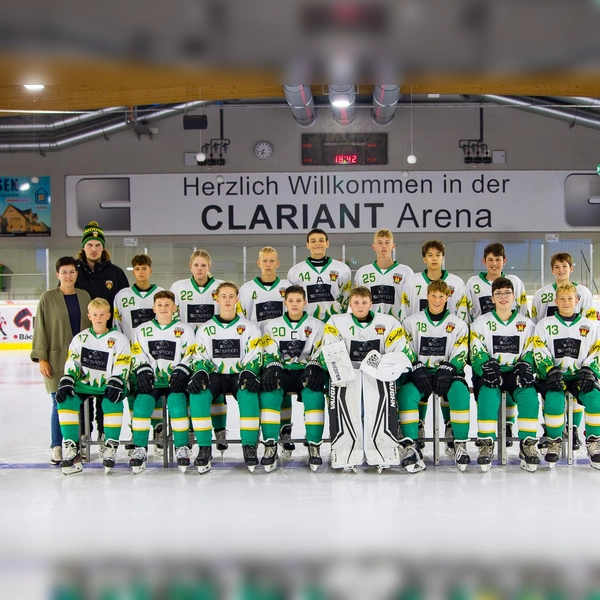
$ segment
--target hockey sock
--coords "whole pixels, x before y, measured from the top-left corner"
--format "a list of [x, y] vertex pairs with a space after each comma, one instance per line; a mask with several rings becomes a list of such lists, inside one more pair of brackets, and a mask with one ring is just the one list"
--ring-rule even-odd
[[558, 391], [548, 391], [545, 397], [544, 406], [544, 417], [546, 428], [546, 436], [552, 439], [562, 438], [564, 428], [565, 418], [564, 412], [565, 410], [565, 396], [564, 392]]
[[197, 442], [199, 446], [210, 446], [212, 435], [211, 410], [214, 405], [212, 395], [209, 390], [204, 390], [196, 394], [190, 394], [189, 400], [191, 420]]
[[210, 410], [210, 414], [212, 422], [212, 426], [215, 430], [224, 429], [226, 428], [227, 412], [227, 407], [226, 400], [224, 395], [221, 395], [213, 399], [212, 405]]
[[[451, 420], [453, 433], [456, 440], [467, 440], [469, 436], [470, 408], [470, 395], [467, 386], [459, 380], [454, 380], [450, 387], [448, 394], [450, 419]], [[444, 414], [443, 403], [442, 405], [442, 414]]]
[[124, 403], [121, 401], [114, 403], [104, 397], [102, 401], [105, 439], [119, 440], [120, 438], [123, 416], [123, 411]]
[[[421, 411], [421, 394], [412, 382], [407, 382], [399, 388], [397, 399], [399, 414], [399, 418], [402, 428], [402, 435], [412, 440], [418, 439], [418, 427]], [[425, 403], [425, 408], [428, 406]]]
[[186, 393], [171, 393], [167, 398], [167, 404], [170, 416], [171, 424], [173, 432], [173, 440], [176, 448], [187, 445], [188, 441], [188, 433], [190, 425], [190, 420], [188, 414], [188, 405]]
[[240, 419], [240, 434], [242, 445], [249, 445], [256, 446], [259, 435], [259, 413], [260, 415], [258, 394], [249, 392], [244, 389], [240, 389], [237, 394], [237, 399], [239, 407]]
[[58, 415], [62, 434], [64, 440], [70, 440], [76, 443], [79, 441], [79, 414], [82, 401], [77, 394], [71, 397], [67, 397], [65, 401], [61, 403], [58, 403]]
[[305, 387], [301, 394], [301, 398], [304, 405], [304, 417], [307, 442], [317, 444], [321, 443], [323, 434], [324, 422], [325, 397], [323, 392], [316, 392]]
[[530, 388], [517, 388], [513, 394], [518, 408], [518, 426], [519, 428], [518, 435], [522, 441], [528, 437], [538, 438], [539, 408], [539, 401], [537, 391], [532, 387]]
[[280, 422], [281, 426], [291, 425], [292, 419], [292, 395], [288, 394], [284, 394], [281, 405], [280, 418]]
[[273, 391], [262, 391], [259, 396], [260, 408], [260, 422], [263, 440], [277, 440], [279, 436], [280, 424], [280, 412], [284, 396], [283, 389], [277, 389]]
[[492, 388], [484, 386], [479, 389], [477, 404], [477, 412], [478, 434], [478, 438], [489, 438], [496, 440], [497, 436], [498, 416], [501, 400], [501, 392], [499, 388]]
[[134, 402], [132, 417], [132, 423], [133, 441], [136, 447], [147, 447], [150, 427], [151, 416], [155, 406], [155, 399], [152, 395], [146, 394], [138, 394]]
[[[600, 436], [600, 391], [594, 389], [590, 392], [585, 394], [581, 394], [581, 401], [585, 407], [585, 419], [586, 439], [590, 436]], [[574, 417], [574, 419], [574, 425], [576, 422]]]

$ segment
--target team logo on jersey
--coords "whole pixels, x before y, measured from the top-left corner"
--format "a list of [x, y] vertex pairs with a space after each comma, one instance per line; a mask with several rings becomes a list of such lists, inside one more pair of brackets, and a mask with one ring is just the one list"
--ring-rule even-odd
[[116, 340], [115, 338], [110, 338], [107, 340], [107, 344], [109, 348], [113, 348], [115, 344]]
[[284, 287], [279, 289], [280, 296], [283, 298], [285, 298], [286, 287], [285, 289]]
[[175, 328], [174, 330], [174, 334], [176, 338], [181, 338], [184, 332], [184, 329], [180, 328]]
[[524, 322], [517, 322], [515, 325], [518, 332], [520, 333], [524, 332], [526, 327], [526, 323]]
[[212, 300], [216, 302], [218, 297], [216, 290], [212, 292], [211, 293]]
[[454, 293], [455, 289], [453, 286], [449, 286], [450, 288], [450, 297], [452, 297]]
[[590, 329], [587, 325], [581, 325], [579, 328], [579, 332], [581, 337], [587, 337], [588, 333], [589, 333]]
[[386, 327], [382, 325], [375, 325], [375, 330], [378, 335], [384, 335]]
[[311, 335], [313, 330], [312, 329], [310, 326], [306, 326], [304, 330], [304, 333], [307, 338]]
[[453, 332], [456, 326], [455, 323], [451, 322], [450, 322], [446, 325], [445, 331], [449, 334]]
[[238, 334], [241, 335], [243, 334], [246, 328], [244, 325], [238, 325], [236, 328]]
[[403, 279], [403, 276], [400, 274], [393, 274], [393, 283], [396, 284], [400, 284]]
[[329, 272], [330, 281], [334, 282], [337, 281], [337, 280], [339, 276], [339, 272], [333, 270]]
[[106, 288], [109, 290], [111, 290], [113, 287], [113, 281], [111, 280], [107, 280], [105, 283]]

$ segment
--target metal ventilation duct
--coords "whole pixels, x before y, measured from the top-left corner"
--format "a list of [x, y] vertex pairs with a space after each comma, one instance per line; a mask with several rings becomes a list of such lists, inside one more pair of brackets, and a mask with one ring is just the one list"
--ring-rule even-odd
[[[355, 103], [356, 95], [353, 85], [329, 85], [328, 88], [329, 97], [332, 109], [332, 115], [334, 119], [339, 125], [346, 126], [350, 124], [354, 121], [356, 114], [356, 107]], [[340, 101], [348, 102], [344, 105], [338, 105]]]
[[302, 127], [309, 127], [316, 121], [316, 109], [311, 89], [309, 85], [283, 85], [286, 100], [291, 109], [292, 115], [297, 124]]
[[393, 119], [396, 111], [396, 107], [400, 97], [400, 85], [375, 85], [373, 92], [372, 109], [371, 113], [374, 122], [379, 125], [388, 125]]
[[128, 107], [112, 107], [90, 112], [88, 112], [71, 117], [59, 119], [48, 123], [36, 123], [6, 124], [0, 123], [0, 133], [10, 132], [11, 133], [25, 133], [36, 132], [49, 133], [59, 131], [71, 127], [83, 125], [98, 119], [116, 114], [124, 114], [128, 109]]

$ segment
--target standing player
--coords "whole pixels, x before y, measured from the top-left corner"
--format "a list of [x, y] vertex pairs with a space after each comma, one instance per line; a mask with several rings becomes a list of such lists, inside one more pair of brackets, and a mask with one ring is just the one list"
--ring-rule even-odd
[[129, 340], [114, 328], [110, 329], [106, 326], [112, 314], [110, 305], [105, 299], [95, 298], [88, 304], [88, 317], [93, 326], [77, 334], [73, 339], [69, 347], [68, 356], [64, 369], [64, 375], [60, 380], [56, 394], [61, 431], [64, 439], [65, 453], [60, 464], [63, 474], [68, 475], [83, 471], [79, 446], [79, 414], [82, 402], [94, 396], [102, 403], [104, 426], [106, 434], [106, 446], [103, 463], [107, 472], [115, 466], [116, 454], [119, 443], [123, 410], [123, 394], [128, 378], [131, 361]]
[[[304, 310], [306, 303], [306, 294], [302, 286], [289, 286], [285, 293], [285, 303], [286, 311], [284, 315], [267, 323], [263, 340], [263, 360], [264, 366], [261, 379], [260, 407], [261, 411], [261, 425], [266, 454], [260, 460], [266, 471], [273, 471], [277, 466], [277, 454], [276, 441], [279, 433], [280, 415], [285, 397], [291, 405], [291, 394], [296, 394], [298, 400], [304, 403], [304, 418], [309, 456], [309, 466], [314, 472], [322, 463], [320, 452], [324, 424], [325, 388], [325, 375], [318, 360], [323, 334], [324, 326], [322, 322], [308, 315]], [[287, 451], [284, 444], [282, 455]]]
[[405, 318], [403, 325], [412, 350], [416, 356], [412, 371], [399, 390], [399, 406], [401, 426], [404, 437], [400, 442], [406, 452], [402, 464], [410, 473], [425, 470], [421, 452], [415, 443], [418, 434], [419, 414], [422, 404], [427, 402], [432, 393], [439, 396], [444, 417], [454, 434], [454, 458], [457, 467], [463, 472], [471, 461], [466, 448], [469, 435], [469, 418], [470, 395], [464, 376], [464, 370], [468, 355], [468, 325], [446, 308], [451, 292], [448, 284], [441, 279], [428, 283], [427, 290], [428, 306], [422, 311]]
[[532, 321], [518, 312], [514, 307], [515, 297], [512, 280], [504, 277], [497, 277], [492, 284], [492, 299], [494, 310], [477, 318], [471, 325], [470, 348], [474, 392], [477, 403], [478, 419], [478, 440], [479, 452], [478, 463], [484, 472], [490, 470], [496, 437], [498, 413], [503, 392], [510, 394], [518, 408], [521, 468], [534, 473], [540, 460], [537, 450], [537, 437], [539, 405], [538, 395], [535, 387], [533, 349], [533, 343], [535, 327]]
[[384, 312], [390, 314], [401, 321], [402, 293], [407, 279], [415, 273], [409, 266], [400, 264], [392, 259], [392, 252], [396, 246], [394, 242], [392, 232], [388, 229], [379, 229], [374, 235], [374, 240], [372, 247], [376, 254], [376, 260], [372, 264], [361, 267], [356, 273], [354, 280], [356, 286], [365, 286], [370, 289], [373, 302], [373, 311], [378, 312]]
[[181, 471], [185, 472], [190, 463], [191, 450], [188, 446], [188, 432], [189, 428], [188, 403], [185, 391], [192, 372], [192, 361], [195, 347], [193, 329], [175, 317], [176, 307], [174, 293], [165, 290], [155, 293], [153, 308], [156, 318], [136, 328], [132, 348], [132, 368], [137, 386], [137, 393], [134, 403], [132, 422], [134, 449], [129, 463], [134, 473], [142, 473], [146, 468], [148, 439], [152, 416], [157, 406], [166, 398], [172, 425], [177, 464]]
[[339, 314], [346, 310], [348, 303], [348, 296], [351, 286], [351, 270], [345, 263], [328, 257], [326, 253], [330, 243], [326, 232], [320, 229], [313, 229], [308, 233], [306, 246], [310, 253], [310, 257], [292, 267], [288, 273], [288, 280], [293, 285], [301, 285], [306, 290], [307, 298], [307, 312], [312, 316], [326, 322], [332, 314]]
[[[329, 407], [331, 440], [331, 467], [355, 471], [357, 466], [361, 465], [366, 457], [367, 464], [376, 466], [379, 471], [400, 463], [397, 434], [398, 428], [398, 415], [396, 401], [396, 381], [404, 371], [410, 367], [412, 354], [399, 321], [389, 314], [371, 312], [372, 301], [369, 288], [360, 286], [351, 290], [349, 302], [351, 313], [333, 316], [326, 325], [323, 337], [322, 360], [329, 372], [331, 379]], [[340, 361], [350, 362], [348, 368], [349, 378], [339, 382]]]
[[190, 413], [199, 451], [194, 464], [202, 474], [211, 469], [211, 406], [213, 399], [226, 394], [232, 394], [238, 402], [240, 417], [240, 431], [245, 464], [252, 473], [258, 463], [256, 451], [259, 433], [259, 399], [260, 383], [259, 378], [262, 362], [261, 333], [257, 325], [236, 314], [238, 299], [238, 288], [233, 282], [223, 282], [217, 287], [216, 294], [220, 312], [197, 329], [196, 338], [195, 372], [188, 386], [190, 397]]
[[586, 445], [591, 467], [600, 470], [600, 395], [598, 377], [600, 373], [600, 326], [598, 322], [575, 312], [577, 301], [577, 287], [571, 283], [557, 285], [555, 300], [558, 312], [541, 320], [536, 326], [534, 344], [534, 357], [540, 380], [540, 392], [544, 398], [544, 416], [548, 447], [545, 458], [551, 468], [555, 466], [561, 451], [565, 419], [565, 392], [571, 393], [574, 399], [585, 407]]

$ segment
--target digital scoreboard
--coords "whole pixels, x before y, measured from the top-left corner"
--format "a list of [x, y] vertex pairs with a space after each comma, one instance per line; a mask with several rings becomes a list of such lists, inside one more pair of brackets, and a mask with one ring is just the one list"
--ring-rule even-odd
[[318, 133], [314, 134], [302, 134], [302, 166], [337, 166], [360, 165], [387, 165], [388, 161], [387, 142], [387, 133], [353, 133], [343, 134]]

